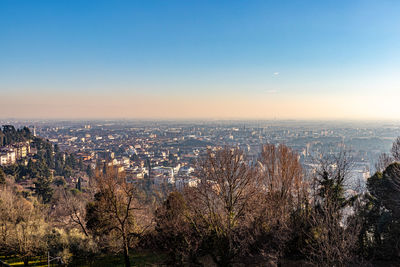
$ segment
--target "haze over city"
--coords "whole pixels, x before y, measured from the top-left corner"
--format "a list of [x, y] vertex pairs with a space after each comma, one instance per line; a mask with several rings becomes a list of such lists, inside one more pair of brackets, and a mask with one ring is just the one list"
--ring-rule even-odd
[[400, 118], [400, 107], [397, 103], [400, 96], [400, 18], [400, 3], [396, 1], [241, 1], [144, 1], [0, 1], [0, 118], [63, 118], [80, 119], [84, 118], [209, 119], [329, 119], [390, 120]]

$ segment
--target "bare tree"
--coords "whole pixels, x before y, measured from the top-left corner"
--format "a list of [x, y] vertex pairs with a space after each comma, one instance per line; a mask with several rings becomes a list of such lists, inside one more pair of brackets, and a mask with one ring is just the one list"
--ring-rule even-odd
[[383, 173], [382, 181], [386, 181], [381, 184], [381, 193], [380, 191], [382, 201], [387, 209], [388, 209], [392, 212], [394, 216], [400, 219], [400, 163], [394, 163], [389, 166]]
[[4, 190], [0, 190], [0, 227], [2, 242], [0, 242], [0, 249], [2, 249], [9, 253], [16, 255], [22, 258], [25, 266], [27, 266], [31, 257], [35, 256], [42, 253], [46, 250], [47, 246], [45, 237], [48, 232], [48, 225], [44, 218], [45, 217], [41, 210], [39, 202], [34, 203], [16, 195], [11, 189], [5, 188]]
[[3, 254], [12, 250], [12, 245], [13, 241], [12, 230], [15, 225], [14, 225], [16, 214], [14, 208], [14, 204], [16, 204], [16, 198], [12, 191], [5, 187], [4, 186], [4, 190], [0, 190], [0, 240], [1, 240], [0, 244], [0, 248]]
[[197, 187], [186, 194], [189, 204], [194, 216], [199, 221], [193, 220], [192, 222], [199, 231], [206, 235], [208, 245], [212, 247], [210, 251], [215, 262], [220, 265], [226, 265], [230, 263], [232, 259], [245, 249], [247, 240], [242, 230], [251, 224], [251, 211], [254, 206], [254, 198], [257, 192], [258, 176], [256, 168], [251, 168], [243, 152], [236, 148], [226, 148], [215, 151], [208, 151], [206, 157], [198, 162], [198, 176], [200, 181]]
[[391, 149], [391, 153], [395, 161], [400, 161], [400, 137], [397, 137], [395, 141], [394, 141]]
[[254, 235], [260, 235], [259, 239], [264, 240], [260, 244], [261, 253], [271, 260], [276, 261], [282, 255], [283, 249], [291, 234], [291, 217], [294, 211], [301, 209], [302, 202], [307, 193], [307, 184], [304, 180], [303, 170], [299, 161], [298, 155], [288, 147], [284, 145], [265, 144], [262, 148], [261, 156], [259, 160], [259, 171], [260, 175], [258, 209], [257, 211], [258, 221], [256, 225]]
[[88, 232], [86, 228], [85, 218], [86, 214], [86, 204], [89, 198], [81, 192], [73, 192], [64, 187], [57, 190], [56, 194], [58, 195], [59, 199], [56, 211], [56, 216], [63, 218], [67, 217], [68, 219], [66, 222], [67, 225], [74, 225], [81, 229], [85, 236], [89, 236]]
[[259, 162], [261, 171], [261, 182], [265, 193], [266, 201], [270, 203], [274, 203], [275, 207], [269, 207], [269, 211], [273, 213], [272, 216], [277, 219], [282, 216], [289, 216], [292, 209], [299, 204], [303, 194], [305, 193], [305, 183], [303, 179], [303, 170], [299, 161], [298, 155], [285, 145], [276, 146], [271, 144], [268, 144], [263, 146]]
[[113, 241], [119, 243], [124, 256], [125, 266], [130, 266], [129, 249], [134, 238], [138, 237], [141, 231], [140, 226], [137, 220], [137, 214], [140, 209], [137, 197], [137, 193], [133, 184], [127, 182], [124, 175], [118, 172], [113, 168], [104, 168], [104, 171], [97, 171], [95, 178], [97, 191], [94, 203], [88, 205], [87, 223], [87, 227], [91, 230], [98, 233], [111, 236]]
[[199, 234], [194, 231], [191, 221], [196, 220], [192, 216], [189, 208], [183, 196], [180, 192], [172, 192], [161, 206], [155, 211], [156, 215], [155, 219], [156, 223], [157, 240], [161, 248], [169, 251], [171, 260], [174, 265], [182, 265], [186, 262], [192, 262], [196, 261], [195, 255], [201, 241]]
[[318, 265], [343, 266], [355, 260], [355, 250], [357, 243], [360, 230], [360, 223], [355, 216], [351, 216], [352, 205], [358, 196], [347, 195], [346, 190], [347, 182], [350, 177], [350, 173], [352, 166], [352, 162], [347, 153], [343, 151], [331, 159], [325, 158], [321, 160], [314, 182], [313, 208], [310, 213], [308, 221], [310, 228], [307, 232], [308, 240], [304, 252], [308, 257], [312, 261]]
[[376, 171], [381, 172], [383, 172], [390, 164], [394, 162], [394, 158], [390, 155], [386, 153], [382, 153], [379, 157], [377, 163], [376, 161], [375, 167]]
[[337, 205], [329, 201], [317, 209], [312, 211], [309, 216], [309, 224], [312, 230], [308, 234], [308, 241], [307, 245], [304, 249], [304, 251], [310, 261], [319, 266], [346, 266], [347, 264], [355, 262], [356, 249], [358, 244], [361, 225], [360, 219], [354, 216], [349, 216], [345, 218], [336, 215], [337, 213]]

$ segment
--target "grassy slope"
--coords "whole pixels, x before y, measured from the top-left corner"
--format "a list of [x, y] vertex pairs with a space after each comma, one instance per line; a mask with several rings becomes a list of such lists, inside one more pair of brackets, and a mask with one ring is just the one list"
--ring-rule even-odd
[[[107, 266], [124, 267], [124, 260], [122, 256], [107, 255], [109, 256], [106, 256], [97, 257], [91, 261], [83, 260], [77, 260], [72, 262], [67, 266], [86, 267], [109, 267]], [[162, 265], [164, 261], [165, 263], [166, 257], [164, 254], [150, 253], [142, 252], [144, 253], [139, 253], [131, 254], [130, 258], [132, 266], [157, 266]], [[43, 257], [35, 257], [29, 262], [29, 266], [47, 266], [47, 258]], [[24, 266], [23, 261], [17, 258], [8, 258], [7, 261], [4, 257], [0, 257], [1, 260], [12, 266]], [[52, 266], [57, 266], [56, 264], [52, 264]]]

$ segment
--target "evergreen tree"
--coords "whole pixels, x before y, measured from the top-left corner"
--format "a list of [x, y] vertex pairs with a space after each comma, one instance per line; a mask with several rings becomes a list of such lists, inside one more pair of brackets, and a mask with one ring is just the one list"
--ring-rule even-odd
[[147, 158], [146, 161], [146, 165], [148, 168], [148, 177], [146, 178], [151, 178], [151, 162], [149, 158]]
[[358, 196], [346, 196], [345, 191], [346, 181], [348, 180], [351, 166], [351, 161], [344, 151], [332, 160], [328, 159], [323, 159], [317, 172], [316, 182], [315, 186], [316, 190], [314, 198], [313, 208], [308, 216], [308, 220], [306, 226], [306, 234], [308, 238], [304, 252], [307, 258], [318, 265], [320, 264], [328, 266], [345, 266], [350, 263], [356, 261], [357, 255], [356, 251], [359, 234], [359, 223], [350, 216], [346, 216], [346, 208], [352, 207]]
[[386, 168], [383, 173], [378, 172], [368, 179], [367, 185], [369, 193], [366, 196], [366, 202], [359, 216], [363, 216], [363, 227], [360, 238], [360, 245], [363, 253], [370, 256], [374, 256], [383, 259], [388, 259], [388, 258], [400, 260], [400, 172], [400, 163], [393, 163]]
[[86, 172], [87, 174], [90, 178], [93, 177], [94, 173], [93, 170], [89, 164], [86, 169]]
[[83, 159], [82, 161], [81, 157], [78, 162], [78, 166], [79, 170], [83, 171], [84, 169]]
[[0, 146], [6, 145], [5, 144], [5, 136], [3, 132], [2, 132], [0, 128]]
[[76, 189], [80, 191], [81, 191], [81, 179], [79, 176], [78, 181], [76, 185]]
[[5, 184], [5, 176], [6, 176], [2, 168], [0, 168], [0, 184]]
[[64, 162], [63, 153], [56, 153], [55, 158], [55, 170], [57, 175], [63, 175], [64, 166]]
[[52, 181], [51, 177], [39, 176], [34, 183], [35, 185], [35, 191], [38, 196], [42, 199], [43, 203], [48, 203], [51, 201], [53, 194], [53, 190], [51, 186]]

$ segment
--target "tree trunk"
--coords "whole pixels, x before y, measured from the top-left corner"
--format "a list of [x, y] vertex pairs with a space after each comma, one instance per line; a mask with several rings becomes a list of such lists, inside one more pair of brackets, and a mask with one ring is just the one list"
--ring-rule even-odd
[[24, 262], [24, 266], [29, 266], [29, 258], [28, 257], [24, 257], [23, 262]]
[[128, 243], [125, 236], [123, 236], [124, 253], [124, 255], [125, 267], [130, 267], [131, 265], [130, 266], [129, 252]]

